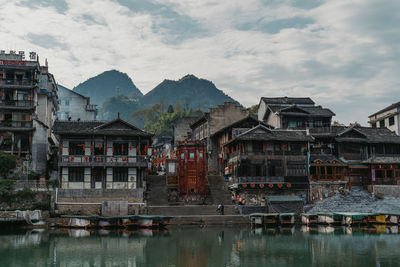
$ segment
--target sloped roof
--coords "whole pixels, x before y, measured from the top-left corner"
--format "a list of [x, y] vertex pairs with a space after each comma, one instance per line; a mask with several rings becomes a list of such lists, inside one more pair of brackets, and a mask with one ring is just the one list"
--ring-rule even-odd
[[367, 117], [371, 118], [369, 117], [371, 117], [387, 111], [400, 106], [400, 102], [395, 102], [397, 103], [394, 103], [385, 108], [382, 109]]
[[[314, 137], [333, 137], [336, 141], [341, 142], [356, 142], [379, 143], [393, 143], [400, 144], [400, 137], [393, 132], [386, 128], [378, 128], [355, 126], [351, 127], [341, 126], [331, 126], [333, 127], [317, 128], [310, 128], [310, 134]], [[359, 137], [344, 137], [343, 135], [346, 133], [353, 131], [353, 130], [363, 135]]]
[[268, 105], [279, 104], [277, 105], [287, 104], [310, 105], [314, 105], [315, 103], [311, 98], [307, 97], [288, 97], [284, 96], [286, 97], [262, 97], [261, 100], [265, 102]]
[[310, 158], [310, 162], [311, 164], [315, 164], [314, 161], [319, 160], [323, 161], [319, 164], [324, 165], [347, 165], [347, 163], [336, 157], [332, 155], [311, 155]]
[[263, 125], [259, 125], [239, 135], [224, 145], [227, 145], [236, 141], [242, 140], [269, 141], [284, 141], [303, 142], [312, 141], [313, 139], [312, 137], [306, 134], [306, 131], [296, 130], [275, 129], [273, 130], [268, 128]]
[[125, 136], [138, 136], [151, 137], [152, 134], [144, 131], [129, 123], [119, 118], [109, 122], [91, 121], [55, 121], [54, 125], [53, 130], [55, 134], [64, 135], [102, 135]]
[[[275, 113], [277, 112], [281, 114], [288, 115], [306, 116], [310, 117], [314, 117], [318, 116], [323, 117], [328, 117], [335, 116], [335, 112], [334, 114], [330, 109], [324, 108], [320, 106], [309, 106], [307, 107], [295, 105], [288, 106], [270, 105], [268, 107], [271, 111]], [[291, 109], [297, 109], [300, 111], [296, 112], [291, 111]]]
[[251, 122], [255, 123], [254, 124], [252, 127], [256, 126], [259, 124], [264, 126], [268, 128], [272, 128], [272, 127], [259, 120], [255, 118], [250, 115], [246, 117], [230, 124], [219, 130], [212, 135], [213, 136], [214, 136], [230, 128], [232, 128], [246, 122], [246, 121]]

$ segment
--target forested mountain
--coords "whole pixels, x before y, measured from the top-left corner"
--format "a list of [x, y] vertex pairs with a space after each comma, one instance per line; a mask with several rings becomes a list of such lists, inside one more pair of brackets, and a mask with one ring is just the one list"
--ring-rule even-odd
[[[75, 87], [74, 91], [90, 98], [91, 103], [98, 105], [98, 120], [112, 120], [120, 113], [121, 118], [159, 134], [170, 134], [172, 130], [172, 123], [178, 118], [185, 116], [199, 115], [218, 105], [222, 105], [225, 102], [230, 102], [239, 103], [217, 88], [212, 82], [205, 79], [200, 79], [193, 75], [187, 75], [177, 81], [169, 80], [165, 80], [158, 85], [144, 96], [134, 84], [127, 74], [114, 70], [103, 72], [103, 73], [91, 78]], [[168, 107], [176, 110], [172, 112], [166, 112]]]
[[223, 104], [225, 102], [234, 102], [239, 104], [238, 102], [227, 95], [221, 90], [220, 90], [210, 81], [204, 79], [200, 79], [193, 75], [187, 75], [177, 81], [169, 80], [165, 80], [158, 85], [144, 96], [141, 100], [141, 108], [148, 108], [153, 106], [153, 105], [162, 101], [169, 105], [173, 105], [174, 106], [179, 103], [186, 109], [201, 109], [205, 111], [212, 107]]
[[120, 72], [116, 70], [109, 70], [111, 71], [106, 71], [96, 76], [91, 78], [80, 84], [73, 89], [76, 92], [86, 96], [90, 97], [92, 104], [97, 104], [100, 108], [107, 98], [122, 95], [131, 98], [137, 99], [142, 97], [143, 95], [140, 91], [134, 84], [131, 79], [127, 74]]

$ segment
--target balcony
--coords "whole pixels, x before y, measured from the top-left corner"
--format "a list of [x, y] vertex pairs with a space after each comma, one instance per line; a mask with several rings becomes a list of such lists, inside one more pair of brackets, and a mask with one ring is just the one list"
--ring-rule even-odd
[[110, 156], [96, 155], [92, 156], [80, 155], [62, 155], [59, 159], [59, 166], [76, 166], [74, 167], [81, 166], [81, 167], [88, 166], [96, 166], [117, 167], [148, 167], [148, 162], [145, 156]]
[[[33, 128], [33, 122], [31, 121], [0, 121], [0, 128], [8, 128], [6, 129], [9, 130], [16, 130], [20, 129], [27, 130], [32, 130]], [[5, 129], [1, 129], [3, 130]]]
[[86, 109], [85, 107], [86, 111], [96, 111], [96, 106], [98, 105], [86, 105]]
[[34, 101], [28, 100], [0, 100], [0, 108], [14, 109], [18, 110], [22, 109], [26, 110], [33, 109], [34, 107]]
[[30, 79], [24, 79], [20, 80], [14, 79], [0, 79], [0, 87], [3, 88], [22, 88], [20, 87], [30, 88], [35, 85], [37, 83]]

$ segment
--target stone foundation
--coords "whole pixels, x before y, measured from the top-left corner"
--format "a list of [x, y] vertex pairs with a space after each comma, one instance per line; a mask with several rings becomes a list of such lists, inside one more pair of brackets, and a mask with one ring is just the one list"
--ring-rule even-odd
[[319, 182], [310, 182], [310, 188], [309, 201], [312, 202], [326, 198], [348, 189], [348, 182], [346, 181], [321, 181]]

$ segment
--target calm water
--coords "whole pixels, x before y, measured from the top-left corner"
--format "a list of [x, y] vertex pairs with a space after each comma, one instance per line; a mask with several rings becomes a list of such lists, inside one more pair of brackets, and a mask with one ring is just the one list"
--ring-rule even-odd
[[400, 266], [400, 238], [397, 227], [388, 228], [384, 227], [356, 228], [332, 228], [328, 227], [311, 228], [271, 229], [256, 229], [229, 227], [210, 227], [206, 228], [192, 227], [179, 228], [169, 227], [169, 231], [154, 231], [148, 230], [127, 232], [119, 231], [99, 231], [89, 232], [82, 230], [31, 231], [14, 233], [0, 233], [0, 266], [188, 266], [192, 267], [201, 266]]

